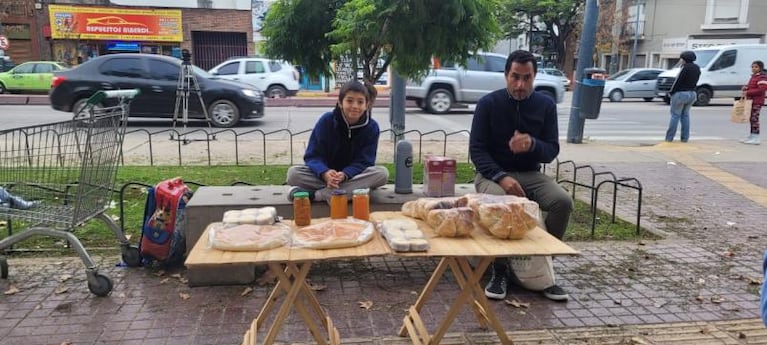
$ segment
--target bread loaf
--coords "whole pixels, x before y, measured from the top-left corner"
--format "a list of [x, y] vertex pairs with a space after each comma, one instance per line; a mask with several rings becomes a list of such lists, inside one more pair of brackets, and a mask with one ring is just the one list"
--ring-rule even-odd
[[436, 235], [447, 237], [457, 237], [469, 235], [474, 230], [473, 217], [474, 211], [467, 207], [460, 207], [456, 208], [431, 210], [427, 217], [427, 222], [435, 231]]

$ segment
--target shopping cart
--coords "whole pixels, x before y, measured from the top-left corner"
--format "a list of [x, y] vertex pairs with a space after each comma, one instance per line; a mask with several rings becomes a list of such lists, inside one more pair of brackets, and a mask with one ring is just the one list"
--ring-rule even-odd
[[[101, 219], [114, 233], [120, 243], [123, 262], [130, 266], [138, 266], [140, 262], [139, 250], [131, 245], [120, 227], [109, 217], [104, 214], [110, 203], [120, 156], [130, 102], [140, 92], [135, 90], [100, 91], [90, 97], [82, 110], [77, 112], [72, 120], [0, 131], [0, 187], [11, 194], [11, 198], [0, 198], [0, 219], [10, 219], [15, 228], [21, 226], [23, 230], [10, 234], [0, 242], [0, 251], [34, 236], [46, 236], [64, 239], [78, 254], [86, 267], [88, 289], [95, 295], [106, 296], [112, 291], [113, 283], [108, 276], [98, 272], [98, 268], [79, 240], [71, 231], [92, 218]], [[5, 257], [0, 257], [0, 276], [5, 280], [8, 275], [8, 265]]]

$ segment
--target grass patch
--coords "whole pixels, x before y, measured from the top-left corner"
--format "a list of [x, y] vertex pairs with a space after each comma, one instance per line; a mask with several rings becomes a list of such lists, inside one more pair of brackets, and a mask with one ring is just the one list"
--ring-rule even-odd
[[[131, 166], [121, 167], [118, 171], [116, 186], [117, 190], [127, 183], [138, 182], [151, 185], [165, 179], [178, 176], [183, 178], [194, 189], [196, 183], [207, 185], [229, 185], [239, 182], [244, 182], [257, 185], [284, 185], [288, 165], [250, 166], [197, 166], [187, 167], [167, 166], [157, 167]], [[140, 235], [140, 231], [146, 197], [146, 192], [143, 187], [137, 185], [128, 187], [124, 194], [124, 228], [132, 243], [137, 243]], [[103, 223], [97, 220], [91, 220], [73, 232], [90, 251], [117, 250], [116, 239]], [[609, 223], [610, 215], [599, 211], [595, 240], [633, 240], [637, 238], [634, 225], [619, 219], [613, 224]], [[571, 217], [565, 240], [573, 241], [580, 240], [591, 240], [591, 215], [588, 204], [576, 200], [575, 211]], [[43, 252], [54, 252], [65, 255], [75, 255], [72, 251], [66, 248], [66, 243], [62, 240], [45, 237], [35, 237], [17, 244], [14, 248], [23, 248], [32, 253]], [[475, 173], [472, 166], [466, 163], [458, 163], [456, 183], [469, 183], [473, 180]], [[115, 207], [108, 210], [107, 214], [115, 219], [120, 216], [119, 201], [120, 195], [116, 193], [113, 197]], [[423, 163], [416, 163], [413, 168], [414, 183], [422, 181], [423, 173]], [[7, 224], [0, 222], [0, 238], [7, 237]], [[17, 222], [12, 225], [15, 233], [23, 227]], [[652, 238], [651, 234], [643, 230], [641, 238]], [[394, 171], [393, 164], [384, 164], [390, 172]]]

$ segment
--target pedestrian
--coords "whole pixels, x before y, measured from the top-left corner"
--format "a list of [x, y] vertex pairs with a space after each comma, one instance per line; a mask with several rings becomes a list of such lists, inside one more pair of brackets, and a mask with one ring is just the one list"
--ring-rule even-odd
[[670, 110], [671, 116], [665, 139], [666, 142], [672, 142], [676, 134], [678, 124], [681, 120], [681, 141], [686, 143], [689, 139], [690, 129], [690, 110], [697, 98], [696, 92], [696, 88], [700, 75], [700, 69], [698, 65], [694, 63], [696, 56], [694, 52], [690, 51], [685, 51], [680, 54], [681, 70], [669, 92], [671, 98], [670, 103]]
[[[533, 84], [537, 70], [535, 56], [528, 51], [518, 50], [511, 53], [506, 60], [505, 71], [506, 88], [497, 90], [481, 98], [475, 107], [470, 136], [470, 157], [478, 172], [474, 182], [477, 192], [502, 195], [506, 194], [526, 197], [537, 202], [542, 210], [548, 212], [544, 222], [548, 232], [561, 240], [565, 232], [574, 203], [567, 192], [550, 177], [541, 172], [541, 163], [549, 163], [557, 157], [560, 151], [556, 104], [551, 98], [533, 90]], [[492, 276], [485, 289], [486, 297], [494, 299], [505, 299], [508, 281], [513, 277], [507, 258], [497, 258], [492, 265]], [[546, 298], [565, 302], [569, 297], [566, 291], [555, 283], [542, 291]]]
[[375, 165], [380, 130], [378, 124], [370, 115], [371, 96], [368, 88], [359, 81], [354, 80], [346, 83], [341, 87], [337, 103], [334, 109], [321, 115], [311, 133], [304, 156], [305, 165], [290, 167], [287, 174], [287, 183], [292, 186], [288, 194], [288, 199], [292, 200], [295, 193], [301, 191], [309, 192], [310, 200], [329, 201], [332, 190], [343, 189], [350, 195], [354, 189], [380, 187], [388, 182], [388, 170], [384, 167]]
[[746, 138], [741, 140], [740, 142], [745, 144], [760, 145], [760, 129], [759, 116], [765, 97], [765, 91], [767, 91], [767, 76], [764, 71], [764, 62], [757, 60], [751, 64], [751, 69], [752, 75], [748, 82], [748, 84], [742, 87], [743, 93], [743, 98], [750, 99], [752, 100], [752, 104], [750, 116], [750, 135]]

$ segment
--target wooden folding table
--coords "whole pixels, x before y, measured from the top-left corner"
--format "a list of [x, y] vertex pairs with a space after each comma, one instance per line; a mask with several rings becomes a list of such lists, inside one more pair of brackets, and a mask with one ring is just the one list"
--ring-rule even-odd
[[[286, 318], [291, 310], [295, 310], [305, 323], [317, 344], [340, 344], [339, 334], [327, 312], [321, 307], [313, 291], [305, 281], [314, 262], [325, 260], [334, 260], [348, 258], [358, 258], [385, 255], [391, 252], [388, 246], [376, 230], [372, 240], [362, 245], [348, 248], [319, 250], [315, 249], [291, 248], [285, 246], [263, 251], [251, 252], [239, 252], [223, 251], [210, 248], [208, 234], [214, 223], [207, 228], [189, 255], [185, 263], [188, 266], [193, 265], [208, 266], [243, 263], [266, 264], [277, 277], [277, 282], [259, 313], [244, 336], [243, 345], [257, 345], [257, 332], [270, 316], [275, 315], [272, 323], [266, 330], [266, 336], [261, 344], [273, 344]], [[275, 309], [281, 296], [285, 296], [279, 308]], [[324, 221], [328, 219], [314, 219], [312, 223]], [[292, 221], [285, 221], [286, 224], [293, 226]]]
[[[574, 255], [579, 253], [537, 226], [521, 240], [502, 240], [494, 237], [485, 230], [479, 228], [472, 232], [471, 237], [457, 238], [448, 238], [437, 236], [432, 228], [425, 222], [413, 219], [428, 239], [430, 249], [425, 252], [409, 252], [395, 253], [398, 255], [412, 257], [442, 257], [426, 285], [418, 297], [416, 303], [409, 308], [400, 331], [400, 336], [409, 335], [414, 344], [439, 344], [457, 315], [466, 305], [470, 305], [480, 325], [484, 328], [490, 327], [496, 332], [502, 344], [512, 344], [491, 307], [479, 282], [488, 266], [498, 257], [537, 255]], [[429, 333], [419, 314], [448, 267], [452, 272], [461, 291], [452, 304], [433, 334]], [[396, 218], [407, 218], [399, 212], [373, 212], [370, 220], [377, 221]], [[469, 262], [470, 257], [479, 257], [480, 261], [473, 269]]]

